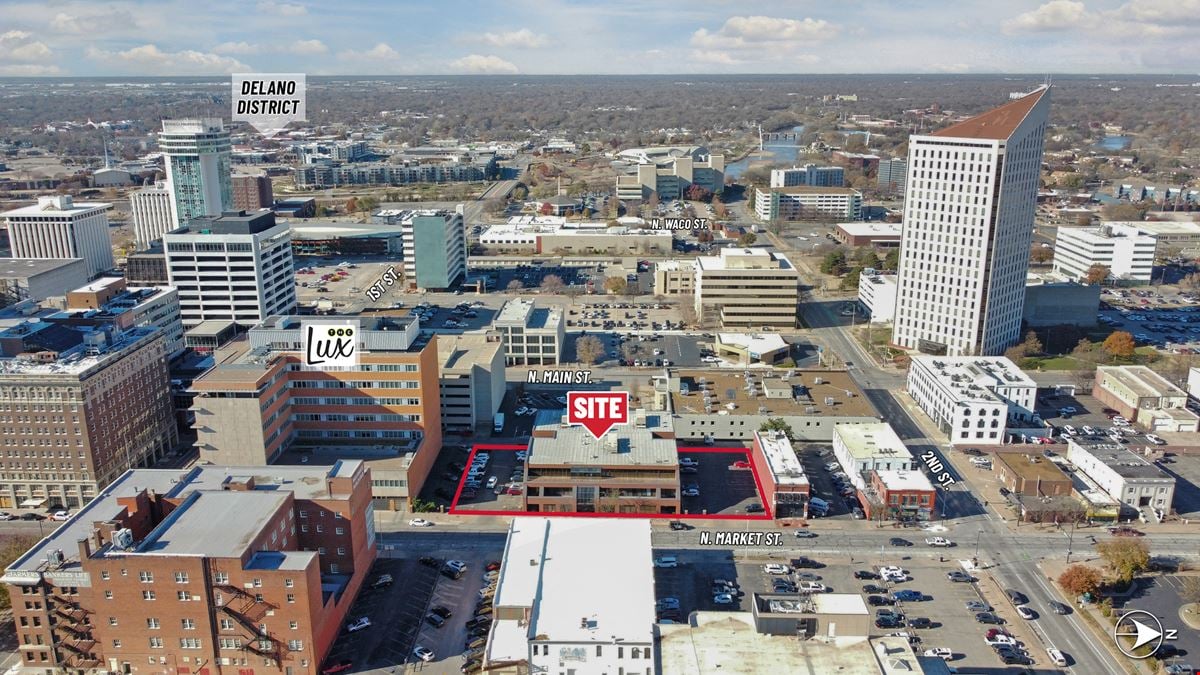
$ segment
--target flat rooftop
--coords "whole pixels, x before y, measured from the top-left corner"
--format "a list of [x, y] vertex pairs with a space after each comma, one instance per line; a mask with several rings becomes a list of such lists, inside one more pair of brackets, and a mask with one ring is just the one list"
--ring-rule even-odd
[[758, 633], [749, 612], [696, 612], [690, 617], [693, 624], [659, 625], [661, 673], [721, 673], [725, 675], [759, 675], [763, 673], [787, 673], [791, 675], [879, 675], [881, 671], [868, 641], [864, 638], [844, 638], [829, 642], [818, 640], [799, 641], [794, 637]]
[[930, 492], [934, 491], [934, 487], [926, 475], [921, 470], [875, 470], [880, 480], [889, 490], [900, 491], [925, 491]]
[[744, 349], [754, 354], [768, 354], [788, 347], [788, 343], [781, 335], [774, 333], [753, 334], [733, 333], [717, 333], [717, 339], [719, 344], [725, 345], [736, 348]]
[[[342, 460], [331, 466], [298, 466], [276, 465], [260, 467], [235, 467], [204, 465], [187, 470], [137, 469], [126, 471], [96, 497], [9, 567], [7, 571], [36, 572], [45, 568], [44, 559], [49, 552], [60, 549], [67, 555], [67, 560], [59, 569], [63, 571], [79, 571], [77, 541], [90, 537], [94, 522], [116, 520], [126, 508], [117, 500], [136, 496], [141, 492], [151, 490], [167, 498], [183, 498], [192, 492], [218, 491], [222, 494], [263, 494], [276, 498], [289, 492], [297, 499], [321, 499], [343, 496], [329, 494], [326, 478], [353, 476], [362, 463], [354, 460]], [[214, 522], [224, 526], [220, 513], [208, 512], [202, 507], [193, 513], [204, 516], [206, 528], [198, 539], [213, 539]], [[243, 482], [254, 478], [254, 491], [225, 491], [225, 486], [231, 482]], [[248, 518], [265, 517], [263, 513], [251, 513]], [[195, 544], [221, 546], [219, 541]]]
[[528, 640], [538, 635], [551, 642], [612, 644], [616, 639], [635, 644], [653, 644], [655, 619], [650, 521], [639, 519], [571, 519], [526, 517], [512, 519], [495, 596], [495, 607], [530, 608], [532, 618], [526, 627], [519, 627], [516, 620], [496, 620], [486, 655], [490, 662], [528, 659]]
[[768, 464], [767, 469], [772, 475], [777, 485], [801, 486], [810, 484], [801, 463], [791, 443], [785, 435], [765, 432], [755, 432], [755, 438], [761, 448]]
[[60, 216], [64, 217], [79, 215], [99, 210], [102, 211], [111, 208], [111, 203], [95, 202], [75, 202], [68, 196], [54, 196], [52, 197], [39, 197], [37, 204], [10, 210], [0, 213], [0, 217], [53, 216]]
[[997, 452], [992, 455], [994, 461], [1005, 466], [1013, 473], [1026, 481], [1060, 481], [1067, 480], [1065, 473], [1053, 462], [1042, 456], [1019, 452]]
[[832, 186], [814, 186], [802, 185], [800, 186], [779, 187], [769, 188], [769, 192], [775, 192], [783, 194], [826, 194], [849, 195], [858, 194], [858, 191], [852, 188]]
[[22, 278], [34, 276], [55, 270], [79, 262], [84, 262], [83, 258], [50, 259], [36, 258], [14, 258], [0, 257], [0, 277], [7, 278]]
[[1097, 368], [1106, 376], [1114, 379], [1140, 397], [1187, 397], [1186, 392], [1174, 385], [1157, 373], [1145, 366], [1101, 366]]
[[[195, 555], [223, 558], [240, 558], [273, 516], [289, 502], [290, 492], [232, 491], [207, 491], [198, 493], [179, 507], [136, 549], [137, 553], [173, 555]], [[220, 523], [220, 536], [214, 536], [214, 523]]]
[[[71, 375], [76, 376], [125, 356], [132, 350], [139, 348], [162, 331], [152, 326], [130, 328], [115, 336], [112, 342], [104, 346], [102, 352], [91, 354], [87, 353], [86, 346], [82, 340], [66, 346], [54, 361], [42, 362], [20, 358], [0, 358], [0, 378], [12, 375]], [[3, 331], [6, 337], [10, 337], [21, 326], [10, 326]], [[54, 323], [51, 328], [67, 328]]]
[[1154, 464], [1124, 447], [1107, 439], [1096, 437], [1080, 437], [1069, 439], [1069, 448], [1078, 447], [1109, 467], [1119, 475], [1128, 479], [1159, 479], [1173, 483], [1175, 479]]
[[533, 300], [515, 299], [506, 302], [494, 319], [493, 324], [517, 324], [529, 329], [556, 328], [562, 322], [562, 311], [557, 308], [537, 308]]
[[445, 374], [457, 371], [465, 371], [477, 366], [490, 368], [496, 353], [503, 348], [503, 343], [498, 336], [490, 336], [483, 334], [438, 335], [437, 347], [441, 373]]
[[836, 228], [851, 236], [899, 237], [901, 235], [902, 223], [868, 222], [851, 222], [837, 223]]
[[695, 259], [695, 266], [702, 271], [727, 270], [760, 269], [796, 270], [789, 260], [785, 255], [760, 248], [733, 248], [723, 248], [718, 256], [700, 256]]
[[[555, 425], [553, 438], [536, 435], [531, 439], [528, 461], [529, 466], [646, 466], [674, 467], [678, 465], [678, 452], [675, 440], [657, 437], [648, 429], [615, 427], [597, 441], [583, 426], [560, 427]], [[665, 415], [665, 413], [650, 413], [650, 415]]]
[[834, 426], [834, 434], [841, 438], [853, 458], [860, 460], [867, 460], [878, 458], [911, 457], [912, 455], [890, 424], [883, 422], [864, 424], [839, 424]]
[[948, 357], [944, 356], [913, 356], [912, 365], [931, 373], [941, 386], [952, 390], [958, 401], [981, 402], [998, 402], [1003, 399], [993, 391], [997, 388], [1026, 387], [1036, 389], [1038, 384], [1006, 357], [978, 356]]
[[[868, 417], [878, 418], [877, 412], [845, 371], [801, 370], [775, 370], [771, 371], [723, 369], [719, 371], [680, 371], [672, 375], [689, 384], [690, 394], [683, 396], [672, 386], [671, 396], [672, 410], [678, 415], [697, 415], [716, 414], [739, 415]], [[709, 395], [706, 406], [705, 391]]]

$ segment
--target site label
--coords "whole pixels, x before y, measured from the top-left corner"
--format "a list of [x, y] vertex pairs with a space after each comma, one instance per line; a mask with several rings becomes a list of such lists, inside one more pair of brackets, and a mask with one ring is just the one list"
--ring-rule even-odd
[[709, 229], [708, 222], [706, 218], [652, 218], [651, 223], [652, 229], [665, 230], [698, 230]]
[[265, 137], [269, 138], [283, 131], [289, 122], [306, 120], [306, 76], [302, 73], [243, 73], [232, 75], [232, 120], [248, 122]]
[[568, 423], [583, 425], [598, 440], [616, 424], [628, 424], [629, 402], [629, 394], [625, 392], [568, 392]]

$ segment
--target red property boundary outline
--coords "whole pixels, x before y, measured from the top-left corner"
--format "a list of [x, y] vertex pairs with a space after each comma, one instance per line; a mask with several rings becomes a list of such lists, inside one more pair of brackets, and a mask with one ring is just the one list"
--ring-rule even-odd
[[513, 451], [528, 450], [528, 445], [479, 443], [472, 446], [448, 512], [452, 515], [520, 517], [567, 517], [590, 518], [629, 518], [681, 520], [774, 521], [770, 505], [766, 503], [764, 489], [751, 449], [735, 447], [693, 446], [677, 446], [677, 453], [744, 454], [750, 465], [759, 502], [764, 508], [764, 513], [756, 515], [746, 514], [652, 514], [630, 513], [560, 512], [536, 512], [459, 508], [459, 503], [465, 484], [468, 470], [478, 452], [482, 450]]

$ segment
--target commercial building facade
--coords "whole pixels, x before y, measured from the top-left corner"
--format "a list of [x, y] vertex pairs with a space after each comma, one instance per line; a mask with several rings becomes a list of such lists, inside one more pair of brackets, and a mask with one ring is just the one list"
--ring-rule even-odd
[[49, 316], [48, 320], [69, 323], [73, 320], [88, 322], [110, 322], [123, 330], [136, 326], [154, 326], [162, 331], [168, 360], [180, 355], [184, 351], [183, 327], [177, 289], [168, 286], [156, 287], [130, 287], [122, 277], [106, 277], [66, 293], [66, 312]]
[[898, 347], [951, 356], [1000, 354], [1019, 338], [1045, 132], [1050, 104], [1049, 87], [933, 133], [909, 137], [909, 169], [900, 257], [897, 307], [892, 340]]
[[631, 425], [612, 429], [597, 440], [582, 426], [570, 426], [565, 423], [565, 411], [550, 410], [539, 413], [530, 441], [526, 463], [524, 501], [526, 511], [540, 513], [607, 513], [678, 514], [681, 507], [679, 462], [675, 440], [670, 436], [670, 416], [641, 410], [629, 412]]
[[501, 337], [495, 333], [479, 334], [440, 335], [437, 342], [440, 385], [441, 421], [443, 429], [472, 430], [491, 424], [502, 403], [506, 390], [505, 348]]
[[1033, 423], [1037, 384], [1006, 357], [949, 357], [919, 356], [913, 358], [910, 365], [906, 390], [918, 405], [949, 437], [951, 444], [999, 445], [1005, 441], [1007, 427], [1024, 422]]
[[860, 274], [858, 289], [858, 303], [869, 312], [871, 323], [883, 323], [890, 322], [894, 319], [895, 313], [897, 286], [897, 276], [893, 274], [881, 274], [875, 271], [863, 270]]
[[1121, 503], [1123, 512], [1139, 512], [1152, 520], [1151, 509], [1162, 515], [1169, 513], [1172, 506], [1176, 482], [1174, 478], [1149, 461], [1114, 442], [1092, 438], [1073, 438], [1068, 441], [1067, 460], [1093, 481], [1108, 495]]
[[0, 307], [26, 300], [39, 302], [49, 297], [61, 296], [71, 289], [83, 285], [92, 275], [88, 262], [82, 258], [14, 258], [0, 258]]
[[768, 506], [772, 515], [776, 518], [805, 517], [806, 506], [810, 496], [811, 488], [802, 464], [786, 435], [778, 432], [766, 432], [754, 431], [751, 453], [762, 485], [764, 504]]
[[12, 596], [22, 667], [43, 672], [210, 673], [231, 675], [258, 672], [298, 675], [315, 675], [342, 629], [346, 616], [377, 554], [368, 469], [360, 462], [346, 461], [330, 467], [196, 467], [188, 471], [139, 469], [125, 472], [96, 499], [6, 569], [3, 580]]
[[1103, 225], [1085, 228], [1058, 227], [1053, 264], [1054, 271], [1076, 281], [1086, 279], [1089, 275], [1090, 268], [1097, 265], [1108, 268], [1110, 277], [1114, 280], [1147, 283], [1151, 280], [1157, 244], [1156, 237], [1142, 234], [1134, 226]]
[[[130, 468], [149, 466], [175, 448], [178, 440], [171, 399], [166, 350], [162, 333], [157, 328], [139, 327], [123, 330], [111, 325], [74, 327], [34, 319], [0, 330], [0, 423], [0, 444], [5, 456], [0, 463], [0, 508], [43, 508], [53, 505], [72, 510], [96, 498], [104, 487]], [[31, 426], [28, 420], [48, 413], [46, 425]]]
[[615, 224], [600, 221], [588, 222], [569, 222], [563, 216], [514, 216], [505, 224], [491, 226], [480, 235], [479, 243], [490, 252], [511, 253], [519, 252], [560, 255], [623, 254], [663, 254], [672, 251], [672, 233], [668, 230], [650, 228], [640, 217], [620, 217]]
[[229, 212], [213, 217], [204, 216], [195, 218], [191, 226], [179, 228], [163, 236], [169, 282], [178, 289], [185, 329], [210, 319], [231, 320], [243, 325], [252, 325], [271, 315], [290, 313], [296, 306], [295, 279], [289, 228], [286, 224], [276, 223], [272, 211]]
[[461, 207], [459, 211], [414, 211], [401, 218], [404, 259], [405, 282], [409, 288], [422, 291], [447, 289], [462, 281], [466, 274], [467, 248]]
[[231, 177], [231, 145], [230, 134], [220, 117], [176, 120], [164, 120], [157, 140], [165, 158], [167, 181], [174, 218], [171, 230], [188, 225], [194, 217], [216, 216], [233, 209], [233, 199]]
[[1040, 453], [1034, 454], [1019, 452], [997, 452], [989, 455], [993, 462], [993, 471], [1001, 483], [1014, 494], [1025, 496], [1071, 496], [1073, 489], [1072, 480], [1055, 463]]
[[844, 168], [839, 166], [829, 166], [819, 167], [812, 163], [802, 166], [795, 166], [785, 169], [773, 169], [770, 174], [770, 184], [771, 188], [802, 186], [840, 187], [844, 186]]
[[270, 177], [265, 175], [239, 175], [231, 176], [231, 184], [233, 204], [233, 210], [246, 211], [254, 211], [265, 208], [270, 209], [274, 204], [274, 199], [272, 183]]
[[900, 245], [902, 225], [898, 223], [866, 222], [852, 222], [850, 223], [839, 223], [835, 226], [834, 235], [842, 244], [851, 247], [873, 246], [893, 248]]
[[114, 268], [111, 240], [106, 212], [112, 204], [85, 202], [75, 203], [70, 195], [38, 197], [38, 204], [4, 212], [13, 258], [45, 258], [66, 259], [83, 258], [87, 264], [90, 277], [95, 277]]
[[650, 521], [643, 519], [575, 519], [526, 517], [511, 519], [494, 599], [492, 620], [482, 664], [485, 672], [512, 675], [565, 672], [652, 675], [657, 671], [657, 659]]
[[716, 256], [703, 256], [696, 259], [695, 309], [701, 323], [714, 322], [725, 328], [795, 328], [800, 290], [800, 279], [798, 271], [784, 255], [764, 249], [725, 248]]
[[862, 219], [862, 194], [852, 188], [803, 186], [763, 189], [756, 190], [754, 206], [757, 217], [764, 221], [788, 221], [826, 219], [850, 221]]
[[503, 338], [506, 364], [510, 366], [551, 365], [559, 363], [565, 341], [565, 322], [562, 310], [558, 308], [537, 308], [533, 300], [517, 299], [506, 301], [493, 321], [492, 328]]
[[238, 345], [244, 352], [218, 356], [221, 364], [193, 380], [195, 427], [201, 459], [217, 464], [256, 465], [274, 462], [285, 450], [328, 447], [370, 450], [374, 497], [383, 508], [402, 508], [419, 494], [442, 444], [437, 340], [422, 337], [416, 318], [356, 318], [358, 366], [327, 370], [304, 364], [305, 330], [329, 324], [344, 325], [345, 321], [279, 316], [271, 317], [248, 331], [248, 344]]
[[1137, 423], [1154, 432], [1195, 432], [1200, 430], [1200, 418], [1187, 407], [1188, 397], [1186, 392], [1146, 366], [1099, 366], [1096, 371], [1092, 393], [1101, 403], [1116, 410], [1130, 421]]
[[294, 167], [293, 179], [298, 189], [312, 189], [350, 185], [399, 185], [419, 183], [473, 182], [487, 180], [489, 162], [456, 162], [424, 163], [411, 161], [400, 164], [364, 162], [345, 164], [336, 162], [329, 164], [311, 164]]
[[724, 155], [713, 154], [706, 148], [701, 146], [644, 148], [622, 151], [619, 157], [636, 163], [629, 174], [618, 175], [616, 181], [617, 199], [629, 201], [647, 201], [654, 195], [662, 201], [681, 199], [692, 185], [696, 185], [716, 195], [722, 194], [724, 187], [725, 163]]
[[880, 190], [888, 194], [904, 195], [906, 191], [908, 164], [906, 160], [902, 158], [880, 159], [877, 169], [877, 185]]
[[922, 470], [897, 470], [879, 469], [866, 472], [867, 486], [858, 492], [858, 499], [863, 509], [865, 518], [874, 520], [928, 521], [934, 518], [937, 499], [937, 491]]
[[175, 228], [176, 217], [172, 203], [171, 192], [166, 182], [161, 181], [130, 193], [130, 203], [136, 244], [139, 249], [147, 248], [156, 241], [161, 240], [162, 235]]
[[917, 471], [916, 460], [890, 425], [885, 422], [867, 424], [841, 424], [834, 427], [832, 447], [834, 456], [855, 487], [860, 490], [866, 489], [871, 471]]
[[695, 293], [696, 287], [696, 263], [694, 259], [683, 259], [679, 260], [654, 261], [654, 294], [659, 295], [690, 295]]

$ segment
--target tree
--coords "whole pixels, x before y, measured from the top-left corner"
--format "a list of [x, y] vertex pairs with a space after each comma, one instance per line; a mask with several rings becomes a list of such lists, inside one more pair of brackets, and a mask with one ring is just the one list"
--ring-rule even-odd
[[355, 197], [351, 197], [346, 201], [344, 205], [344, 209], [346, 213], [353, 213], [357, 210], [358, 206], [358, 201]]
[[820, 265], [820, 272], [839, 276], [847, 271], [848, 267], [845, 254], [843, 250], [837, 249], [825, 255]]
[[558, 293], [565, 287], [565, 283], [559, 275], [550, 274], [543, 279], [540, 286], [543, 291], [550, 293]]
[[1177, 592], [1181, 598], [1187, 603], [1200, 603], [1200, 577], [1192, 576], [1181, 576], [1175, 578], [1180, 581], [1180, 586]]
[[746, 232], [740, 236], [737, 242], [739, 246], [747, 247], [753, 245], [757, 240], [757, 235], [752, 232]]
[[695, 295], [688, 294], [680, 296], [679, 315], [682, 323], [686, 326], [695, 327], [698, 323], [698, 316], [695, 307]]
[[356, 210], [363, 213], [369, 213], [378, 207], [379, 202], [377, 198], [369, 196], [367, 196], [357, 200]]
[[1046, 248], [1039, 246], [1034, 246], [1031, 251], [1030, 257], [1032, 262], [1040, 264], [1044, 264], [1053, 260], [1054, 254], [1052, 249]]
[[513, 189], [512, 196], [513, 200], [522, 201], [528, 196], [528, 188], [524, 185], [518, 185]]
[[660, 203], [660, 198], [658, 193], [656, 190], [651, 192], [646, 202], [648, 206], [652, 208], [656, 208]]
[[1105, 220], [1114, 221], [1141, 221], [1145, 219], [1145, 214], [1150, 208], [1149, 204], [1113, 203], [1103, 207], [1102, 212]]
[[543, 202], [539, 209], [539, 213], [544, 216], [550, 215], [553, 211], [553, 205], [549, 202]]
[[607, 277], [604, 283], [604, 287], [609, 294], [618, 295], [622, 295], [626, 293], [628, 284], [625, 278], [617, 276]]
[[518, 291], [524, 288], [524, 284], [518, 279], [512, 279], [507, 285], [507, 291]]
[[882, 264], [882, 270], [887, 271], [897, 271], [900, 257], [900, 251], [898, 247], [890, 248], [885, 257]]
[[494, 216], [500, 215], [504, 210], [506, 205], [503, 199], [497, 198], [490, 198], [484, 202], [484, 211], [488, 214]]
[[711, 204], [713, 208], [714, 214], [717, 218], [723, 219], [728, 217], [728, 209], [722, 200], [718, 197], [713, 197]]
[[1111, 356], [1120, 359], [1128, 359], [1134, 357], [1136, 344], [1132, 335], [1125, 331], [1115, 331], [1106, 338], [1102, 344], [1103, 350]]
[[793, 434], [792, 428], [781, 418], [770, 418], [760, 425], [759, 432], [768, 432], [773, 431], [782, 432], [787, 438], [791, 439]]
[[1102, 576], [1100, 570], [1084, 565], [1076, 564], [1068, 567], [1058, 576], [1058, 583], [1062, 588], [1073, 596], [1078, 596], [1087, 593], [1095, 594], [1099, 589], [1102, 581]]
[[1044, 346], [1034, 331], [1029, 331], [1026, 336], [1024, 343], [1028, 351], [1029, 355], [1041, 355], [1044, 351]]
[[1143, 540], [1126, 537], [1120, 537], [1098, 542], [1097, 551], [1119, 581], [1127, 584], [1138, 574], [1149, 567], [1150, 555], [1148, 546]]
[[1100, 264], [1093, 264], [1088, 270], [1085, 276], [1085, 282], [1090, 285], [1095, 285], [1103, 283], [1109, 276], [1112, 270], [1108, 267]]
[[1082, 213], [1076, 216], [1076, 225], [1083, 227], [1091, 226], [1093, 217], [1091, 213]]
[[702, 186], [694, 183], [689, 186], [685, 192], [686, 200], [706, 202], [713, 198], [713, 192]]
[[[38, 543], [38, 539], [31, 536], [19, 535], [6, 541], [0, 549], [0, 568], [6, 568], [18, 558]], [[8, 610], [11, 606], [11, 599], [9, 593], [10, 586], [4, 583], [0, 588], [0, 611]]]
[[577, 357], [580, 363], [587, 365], [595, 364], [604, 353], [604, 344], [596, 337], [591, 335], [587, 335], [576, 338], [575, 345]]

